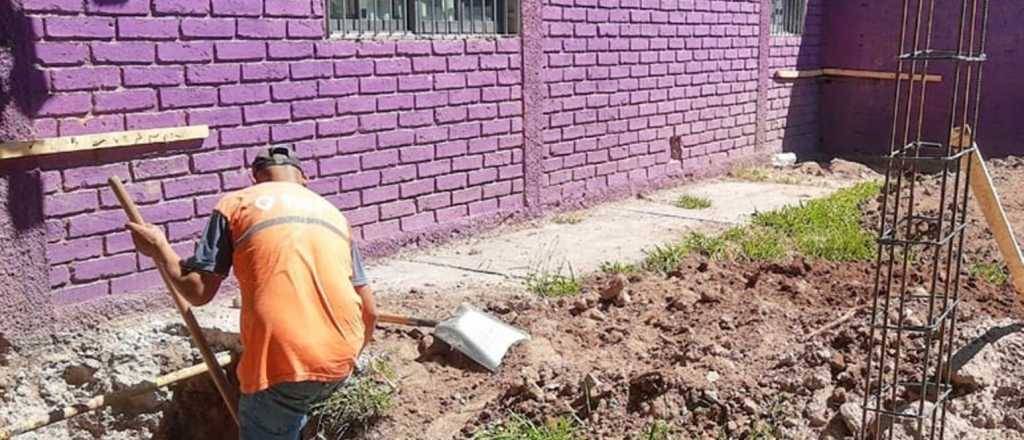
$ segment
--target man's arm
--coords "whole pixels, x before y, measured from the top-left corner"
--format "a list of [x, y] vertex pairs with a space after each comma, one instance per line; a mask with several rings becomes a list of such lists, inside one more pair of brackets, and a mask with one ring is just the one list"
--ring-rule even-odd
[[362, 305], [362, 317], [364, 325], [364, 347], [369, 344], [372, 339], [373, 334], [377, 320], [377, 310], [373, 291], [370, 287], [366, 276], [361, 254], [357, 246], [353, 242], [351, 245], [352, 279], [351, 280], [356, 292], [361, 299]]
[[128, 223], [127, 227], [131, 231], [136, 248], [141, 253], [152, 258], [154, 262], [167, 276], [174, 288], [192, 305], [199, 306], [206, 304], [213, 298], [223, 280], [223, 276], [217, 273], [197, 271], [185, 271], [182, 266], [182, 261], [167, 240], [162, 230], [155, 225], [147, 224]]

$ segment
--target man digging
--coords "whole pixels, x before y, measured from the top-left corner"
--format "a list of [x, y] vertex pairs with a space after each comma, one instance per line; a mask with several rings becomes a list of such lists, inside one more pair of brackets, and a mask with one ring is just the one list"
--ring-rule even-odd
[[351, 240], [351, 231], [345, 217], [328, 201], [306, 188], [300, 164], [289, 146], [274, 146], [260, 152], [251, 165], [254, 185], [224, 196], [216, 206], [193, 257], [183, 261], [171, 247], [162, 230], [155, 225], [128, 223], [136, 248], [163, 268], [178, 291], [196, 307], [210, 302], [232, 267], [241, 289], [241, 339], [244, 349], [237, 369], [242, 395], [239, 402], [240, 435], [243, 440], [298, 439], [312, 407], [332, 394], [352, 373], [358, 355], [371, 339], [377, 315], [373, 294], [365, 278], [360, 253]]

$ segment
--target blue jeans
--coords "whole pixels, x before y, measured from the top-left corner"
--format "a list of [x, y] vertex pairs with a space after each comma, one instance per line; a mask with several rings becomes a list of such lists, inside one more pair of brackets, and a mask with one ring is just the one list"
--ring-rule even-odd
[[281, 383], [254, 394], [242, 394], [239, 403], [240, 435], [241, 440], [298, 440], [302, 430], [308, 420], [308, 414], [315, 405], [329, 396], [346, 381], [336, 382], [316, 382], [312, 381]]

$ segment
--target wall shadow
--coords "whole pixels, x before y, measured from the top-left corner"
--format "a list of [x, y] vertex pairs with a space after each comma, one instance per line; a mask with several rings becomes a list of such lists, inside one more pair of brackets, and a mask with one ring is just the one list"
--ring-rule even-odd
[[771, 94], [769, 100], [769, 110], [770, 119], [777, 118], [782, 125], [781, 151], [795, 153], [801, 159], [815, 159], [820, 156], [821, 134], [820, 104], [821, 78], [809, 78], [786, 80], [776, 78], [775, 72], [780, 69], [806, 71], [822, 69], [822, 44], [825, 10], [824, 0], [809, 0], [807, 3], [803, 34], [799, 36], [770, 36], [772, 50], [780, 52], [785, 65], [778, 66], [771, 62], [772, 89], [778, 91], [788, 91], [788, 100], [783, 114], [778, 114], [778, 110], [771, 108]]
[[[990, 60], [985, 63], [978, 137], [979, 144], [986, 157], [998, 157], [1024, 154], [1024, 124], [1020, 124], [1015, 109], [1024, 98], [1024, 89], [1018, 72], [1024, 67], [1024, 57], [1020, 56], [1019, 42], [1024, 38], [1024, 29], [1015, 20], [1024, 10], [1024, 2], [992, 2], [986, 52]], [[839, 154], [881, 155], [888, 152], [892, 143], [893, 107], [896, 83], [892, 81], [857, 79], [831, 80], [822, 87], [823, 149]], [[893, 72], [897, 69], [902, 2], [830, 2], [826, 16], [825, 63], [831, 67]], [[927, 88], [924, 140], [944, 143], [949, 126], [950, 107], [955, 81], [953, 65], [947, 61], [930, 63], [929, 73], [942, 75], [942, 82], [929, 84]], [[936, 49], [956, 50], [960, 15], [959, 1], [946, 5], [936, 6], [932, 47]], [[900, 99], [907, 100], [907, 88], [904, 80]], [[899, 132], [896, 144], [902, 144], [903, 134]], [[901, 111], [898, 121], [905, 121], [906, 113]], [[920, 87], [913, 100], [917, 104]], [[911, 8], [916, 7], [916, 1], [911, 0]]]

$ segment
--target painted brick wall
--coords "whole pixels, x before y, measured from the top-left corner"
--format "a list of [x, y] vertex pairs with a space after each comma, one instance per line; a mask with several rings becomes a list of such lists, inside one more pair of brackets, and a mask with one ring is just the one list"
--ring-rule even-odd
[[[766, 136], [766, 147], [772, 151], [782, 151], [802, 153], [810, 153], [816, 151], [820, 142], [820, 102], [821, 86], [817, 80], [777, 80], [772, 78], [770, 83], [768, 101]], [[797, 36], [770, 36], [769, 73], [774, 77], [775, 71], [788, 69], [803, 70], [822, 69], [821, 41], [824, 30], [823, 24], [825, 16], [824, 0], [809, 0], [807, 5], [804, 34]]]
[[[384, 252], [417, 240], [475, 228], [494, 219], [556, 205], [584, 203], [657, 185], [679, 176], [711, 174], [762, 151], [756, 140], [761, 120], [770, 120], [771, 143], [781, 144], [795, 138], [805, 148], [817, 135], [816, 109], [788, 84], [766, 85], [763, 76], [769, 58], [761, 48], [768, 30], [761, 17], [770, 0], [523, 0], [523, 37], [357, 41], [326, 39], [322, 28], [323, 2], [314, 0], [19, 0], [15, 20], [23, 25], [31, 80], [27, 82], [35, 137], [198, 124], [211, 125], [211, 137], [201, 142], [48, 157], [24, 166], [37, 169], [45, 242], [50, 301], [59, 307], [159, 287], [158, 276], [146, 259], [135, 254], [122, 226], [124, 217], [104, 183], [111, 174], [122, 177], [148, 220], [164, 227], [179, 253], [187, 255], [211, 208], [223, 193], [248, 185], [246, 166], [258, 146], [273, 142], [294, 142], [305, 161], [311, 187], [345, 211], [359, 237], [373, 251]], [[794, 65], [815, 58], [820, 24], [812, 11], [805, 39], [772, 40], [770, 66]], [[4, 209], [16, 212], [26, 201], [6, 202]]]
[[110, 293], [130, 292], [157, 284], [158, 276], [146, 259], [134, 254], [128, 235], [120, 232], [124, 219], [104, 181], [113, 174], [124, 177], [148, 221], [163, 226], [180, 254], [187, 255], [211, 208], [223, 192], [245, 187], [249, 182], [245, 167], [256, 147], [271, 142], [294, 142], [304, 160], [311, 187], [345, 211], [359, 238], [372, 243], [388, 243], [448, 225], [521, 209], [523, 188], [520, 50], [518, 38], [490, 39], [356, 42], [323, 39], [323, 3], [306, 0], [159, 0], [116, 3], [74, 0], [25, 0], [24, 9], [33, 24], [37, 62], [46, 79], [34, 125], [39, 137], [208, 123], [214, 130], [204, 143], [146, 157], [103, 164], [44, 164], [44, 212], [49, 235], [50, 282], [57, 303], [74, 302]]
[[[705, 172], [711, 165], [752, 153], [755, 142], [758, 57], [759, 3], [754, 1], [568, 0], [550, 0], [544, 8], [547, 100], [545, 104], [546, 126], [544, 133], [544, 203], [556, 204], [632, 187], [640, 187], [670, 175]], [[681, 164], [672, 160], [669, 144], [673, 136], [681, 137]]]

